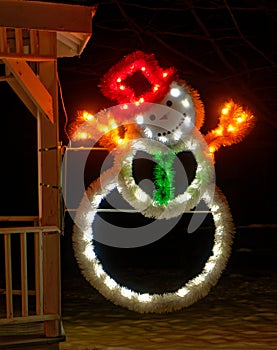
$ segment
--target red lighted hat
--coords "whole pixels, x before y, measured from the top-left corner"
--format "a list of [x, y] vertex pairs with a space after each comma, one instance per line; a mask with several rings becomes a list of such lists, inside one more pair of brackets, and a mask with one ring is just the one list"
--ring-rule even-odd
[[[100, 85], [101, 90], [104, 96], [112, 100], [116, 100], [119, 104], [126, 103], [134, 103], [139, 104], [145, 102], [157, 102], [163, 99], [169, 89], [171, 83], [175, 77], [175, 68], [171, 67], [165, 70], [160, 67], [153, 54], [147, 54], [141, 51], [136, 51], [126, 56], [120, 61], [109, 69], [109, 71], [102, 77]], [[150, 89], [143, 93], [138, 95], [135, 90], [137, 90], [125, 81], [136, 72], [141, 72], [149, 83]]]

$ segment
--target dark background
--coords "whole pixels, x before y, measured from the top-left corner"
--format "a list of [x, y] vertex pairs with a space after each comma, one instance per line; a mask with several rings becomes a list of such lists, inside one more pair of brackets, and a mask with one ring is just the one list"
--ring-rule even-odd
[[[66, 59], [59, 60], [59, 72], [67, 114], [69, 119], [68, 124], [75, 119], [77, 110], [86, 109], [94, 113], [114, 104], [102, 96], [98, 85], [103, 74], [126, 55], [136, 50], [153, 53], [163, 68], [175, 65], [180, 76], [197, 89], [204, 103], [206, 111], [206, 119], [201, 131], [205, 134], [217, 125], [221, 103], [230, 97], [250, 108], [254, 113], [256, 120], [255, 128], [241, 143], [220, 149], [216, 154], [216, 182], [228, 199], [236, 227], [236, 233], [231, 265], [240, 269], [244, 267], [272, 269], [276, 268], [276, 236], [277, 190], [275, 180], [277, 176], [276, 157], [277, 146], [276, 139], [277, 134], [276, 105], [276, 6], [273, 1], [100, 1], [93, 22], [93, 35], [80, 58]], [[184, 217], [179, 225], [165, 237], [149, 246], [128, 250], [112, 248], [97, 244], [98, 255], [108, 273], [124, 284], [127, 280], [131, 288], [149, 291], [158, 289], [150, 269], [158, 269], [162, 277], [162, 288], [175, 289], [180, 282], [200, 271], [210, 251], [213, 240], [209, 221], [206, 228], [191, 236], [184, 234], [184, 229], [187, 218]], [[71, 252], [71, 241], [64, 239], [64, 251]], [[141, 273], [134, 273], [134, 267], [143, 269]], [[62, 122], [61, 136], [65, 143], [66, 138], [62, 131], [64, 126]], [[97, 167], [92, 161], [91, 166], [97, 173]], [[119, 221], [126, 222], [126, 218], [117, 217]], [[174, 273], [169, 273], [167, 268], [174, 268]], [[67, 227], [71, 232], [70, 223]], [[126, 272], [128, 266], [131, 270]]]
[[[238, 246], [263, 249], [276, 247], [276, 230], [277, 196], [276, 179], [277, 175], [276, 158], [277, 145], [276, 88], [276, 1], [195, 1], [183, 0], [171, 1], [165, 0], [155, 1], [76, 1], [61, 1], [62, 2], [98, 6], [93, 22], [93, 34], [81, 57], [59, 59], [58, 64], [62, 95], [60, 99], [60, 138], [65, 146], [68, 141], [64, 130], [75, 120], [78, 110], [85, 109], [95, 113], [114, 104], [102, 96], [98, 85], [103, 74], [124, 56], [136, 50], [154, 53], [161, 67], [176, 66], [179, 76], [199, 91], [206, 110], [206, 121], [201, 131], [205, 134], [217, 125], [220, 105], [227, 99], [231, 97], [250, 108], [256, 117], [256, 126], [241, 143], [220, 149], [216, 154], [216, 182], [228, 199], [238, 232]], [[1, 192], [0, 215], [37, 215], [36, 125], [35, 120], [10, 89], [6, 83], [0, 83], [0, 94], [2, 103], [1, 122]], [[159, 243], [155, 248], [155, 264], [161, 266], [170, 246], [173, 265], [185, 255], [181, 247], [184, 242], [177, 230]], [[114, 266], [113, 261], [117, 259], [131, 265], [134, 254], [107, 251], [105, 247], [97, 247], [104, 259]], [[72, 223], [68, 219], [62, 245], [65, 256], [65, 267], [72, 262], [71, 234]], [[145, 246], [142, 256], [146, 257], [139, 265], [153, 264], [153, 250]], [[96, 175], [102, 161], [95, 156], [91, 166]], [[204, 238], [203, 245], [208, 249], [213, 239], [209, 235]], [[201, 261], [206, 254], [199, 250], [198, 257]], [[68, 118], [67, 123], [62, 105], [62, 97]], [[243, 231], [245, 227], [251, 227], [250, 231]], [[269, 265], [273, 261], [270, 254]]]

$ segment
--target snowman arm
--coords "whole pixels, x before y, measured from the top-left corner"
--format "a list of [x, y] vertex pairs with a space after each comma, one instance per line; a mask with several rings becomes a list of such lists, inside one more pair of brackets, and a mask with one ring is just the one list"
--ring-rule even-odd
[[240, 105], [236, 103], [231, 99], [225, 103], [221, 110], [221, 114], [218, 126], [214, 129], [209, 132], [204, 138], [208, 145], [209, 149], [212, 154], [216, 151], [222, 146], [229, 146], [233, 144], [241, 142], [243, 139], [250, 131], [254, 127], [255, 119], [253, 115], [249, 110], [244, 108]]

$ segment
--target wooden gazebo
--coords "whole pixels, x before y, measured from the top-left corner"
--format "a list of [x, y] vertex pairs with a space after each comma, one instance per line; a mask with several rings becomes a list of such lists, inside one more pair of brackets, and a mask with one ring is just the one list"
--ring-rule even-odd
[[[58, 349], [58, 343], [64, 339], [61, 315], [60, 264], [61, 202], [60, 165], [61, 161], [58, 124], [58, 93], [57, 58], [76, 56], [81, 54], [91, 35], [92, 29], [92, 19], [96, 9], [91, 6], [62, 4], [52, 2], [21, 0], [0, 0], [0, 64], [5, 74], [0, 77], [0, 81], [7, 82], [35, 118], [37, 122], [38, 186], [38, 213], [34, 216], [0, 216], [0, 245], [2, 257], [0, 261], [0, 278], [4, 282], [0, 286], [0, 348], [9, 349], [18, 347], [26, 349]], [[15, 258], [20, 264], [20, 279], [16, 284], [22, 287], [15, 289], [13, 272]], [[29, 266], [34, 265], [34, 288], [30, 290], [29, 277]], [[16, 241], [19, 247], [20, 255], [15, 257], [13, 246], [14, 237], [19, 237]], [[34, 249], [30, 255], [30, 240]], [[30, 310], [31, 299], [35, 306]], [[14, 302], [15, 298], [20, 299], [19, 303]]]

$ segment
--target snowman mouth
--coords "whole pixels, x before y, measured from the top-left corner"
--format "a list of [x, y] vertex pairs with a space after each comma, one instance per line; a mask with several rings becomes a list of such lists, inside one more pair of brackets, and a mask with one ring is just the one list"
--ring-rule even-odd
[[163, 136], [164, 137], [168, 135], [173, 134], [178, 130], [179, 130], [184, 123], [185, 119], [185, 117], [182, 117], [178, 125], [173, 128], [170, 130], [163, 129], [163, 131], [159, 131], [156, 136], [158, 137], [158, 138]]

